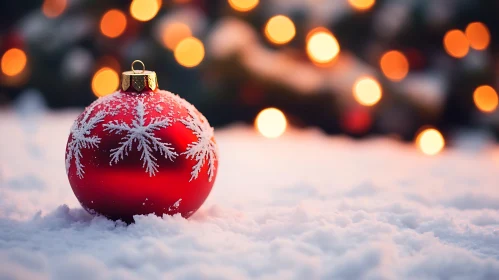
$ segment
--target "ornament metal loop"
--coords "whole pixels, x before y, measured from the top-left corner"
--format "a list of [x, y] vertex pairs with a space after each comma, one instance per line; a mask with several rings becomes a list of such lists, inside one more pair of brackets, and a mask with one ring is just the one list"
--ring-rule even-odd
[[[145, 71], [145, 64], [140, 60], [134, 60], [131, 65], [131, 68], [134, 74], [140, 73], [144, 73]], [[142, 68], [142, 72], [138, 72], [138, 71], [134, 69], [134, 65], [135, 63], [139, 63], [141, 64], [143, 69]]]
[[[144, 63], [140, 60], [134, 60], [131, 65], [131, 71], [126, 71], [122, 73], [122, 78], [121, 89], [124, 91], [129, 91], [141, 92], [145, 89], [149, 89], [154, 91], [158, 88], [158, 84], [157, 77], [155, 72], [146, 70]], [[141, 64], [143, 69], [141, 70], [136, 70], [133, 66], [137, 63]]]

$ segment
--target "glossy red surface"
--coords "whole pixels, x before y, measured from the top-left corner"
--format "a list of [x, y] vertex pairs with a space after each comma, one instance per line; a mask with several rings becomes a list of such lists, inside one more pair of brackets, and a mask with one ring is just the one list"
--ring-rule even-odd
[[[192, 215], [203, 203], [211, 191], [216, 175], [209, 182], [208, 164], [203, 165], [198, 177], [191, 180], [191, 170], [196, 163], [196, 159], [187, 159], [184, 154], [189, 144], [197, 140], [197, 136], [178, 119], [184, 118], [188, 113], [184, 104], [178, 102], [169, 92], [159, 91], [136, 94], [132, 93], [121, 93], [119, 100], [112, 99], [91, 105], [78, 117], [77, 121], [81, 121], [85, 117], [85, 113], [91, 110], [90, 118], [100, 111], [108, 111], [106, 116], [90, 131], [90, 135], [100, 137], [98, 148], [89, 148], [81, 149], [81, 163], [84, 167], [84, 177], [77, 175], [74, 157], [70, 162], [68, 176], [72, 188], [81, 205], [89, 212], [103, 215], [114, 220], [120, 219], [127, 222], [133, 221], [133, 215], [147, 214], [152, 213], [158, 215], [179, 213], [186, 218]], [[152, 177], [145, 169], [141, 156], [141, 152], [137, 148], [138, 142], [133, 142], [131, 151], [116, 163], [111, 163], [111, 149], [119, 147], [126, 133], [111, 133], [105, 130], [104, 125], [116, 120], [122, 121], [131, 126], [137, 113], [135, 109], [139, 99], [146, 104], [147, 113], [145, 116], [146, 124], [154, 118], [160, 118], [171, 117], [172, 125], [155, 131], [154, 135], [166, 143], [170, 143], [178, 155], [173, 161], [153, 150], [153, 156], [157, 159], [158, 169]], [[218, 157], [214, 165], [218, 168]], [[162, 110], [154, 110], [159, 105]], [[68, 142], [73, 138], [70, 134]], [[120, 108], [117, 113], [115, 108]]]

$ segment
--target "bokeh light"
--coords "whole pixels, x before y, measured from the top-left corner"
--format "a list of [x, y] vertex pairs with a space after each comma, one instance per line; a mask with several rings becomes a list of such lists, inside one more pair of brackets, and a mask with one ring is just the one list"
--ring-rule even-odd
[[10, 77], [15, 76], [21, 73], [24, 69], [26, 65], [27, 61], [27, 57], [24, 51], [16, 48], [12, 48], [5, 52], [1, 59], [1, 67], [2, 71], [5, 75]]
[[353, 107], [355, 108], [350, 108], [344, 112], [341, 118], [341, 127], [350, 133], [357, 135], [360, 135], [368, 132], [373, 124], [373, 119], [368, 109], [364, 107], [360, 106]]
[[57, 17], [63, 13], [66, 8], [67, 4], [67, 0], [45, 0], [42, 5], [42, 11], [45, 16], [49, 18], [53, 18]]
[[259, 0], [228, 0], [229, 5], [235, 10], [242, 12], [246, 12], [251, 10], [255, 8], [259, 3]]
[[178, 43], [184, 39], [192, 36], [192, 32], [189, 26], [181, 22], [169, 22], [163, 26], [161, 37], [164, 45], [170, 50], [174, 50]]
[[276, 138], [280, 136], [285, 132], [287, 125], [287, 121], [285, 116], [281, 110], [274, 108], [268, 108], [261, 111], [257, 116], [255, 121], [255, 125], [258, 131], [264, 136], [268, 138]]
[[416, 139], [416, 145], [424, 154], [429, 155], [435, 155], [439, 153], [445, 147], [445, 142], [444, 138], [441, 133], [437, 130], [433, 128], [429, 128], [422, 130], [418, 135]]
[[295, 26], [291, 19], [283, 15], [277, 15], [269, 19], [265, 27], [265, 34], [269, 41], [276, 44], [283, 44], [287, 43], [293, 39], [296, 35], [296, 31]]
[[409, 63], [405, 55], [398, 51], [393, 50], [385, 53], [380, 60], [380, 66], [382, 71], [387, 78], [393, 81], [399, 81], [405, 78], [409, 71]]
[[158, 12], [160, 7], [160, 3], [156, 0], [133, 0], [130, 5], [130, 13], [132, 17], [140, 21], [148, 21], [152, 19], [156, 16]]
[[117, 72], [111, 68], [103, 67], [95, 73], [92, 79], [92, 90], [95, 95], [99, 97], [105, 96], [112, 93], [118, 89], [119, 83], [119, 77]]
[[127, 24], [127, 20], [125, 14], [118, 10], [114, 9], [110, 10], [104, 14], [101, 20], [100, 25], [101, 32], [106, 36], [111, 38], [115, 38], [121, 35], [125, 31]]
[[477, 87], [473, 95], [473, 99], [476, 106], [480, 111], [488, 113], [495, 111], [498, 106], [499, 99], [496, 91], [490, 86], [486, 85], [482, 85], [482, 86]]
[[330, 62], [338, 55], [340, 51], [340, 47], [338, 42], [334, 36], [329, 32], [322, 28], [316, 30], [312, 30], [307, 37], [307, 46], [306, 46], [308, 57], [314, 62], [320, 64], [326, 64]]
[[174, 56], [177, 62], [181, 65], [185, 67], [194, 67], [200, 64], [204, 57], [205, 53], [204, 45], [199, 39], [192, 37], [188, 37], [181, 41], [176, 47], [174, 51]]
[[482, 50], [486, 49], [489, 45], [490, 41], [490, 33], [488, 29], [483, 23], [479, 22], [473, 22], [468, 25], [465, 31], [465, 33], [469, 41], [471, 48], [478, 50]]
[[378, 81], [371, 77], [362, 77], [357, 79], [353, 87], [353, 95], [356, 101], [360, 104], [366, 106], [372, 106], [379, 102], [382, 96], [382, 90], [380, 85]]
[[368, 10], [374, 6], [375, 2], [375, 0], [348, 0], [350, 6], [356, 10], [363, 11]]
[[469, 50], [469, 42], [465, 34], [459, 30], [455, 29], [447, 32], [444, 37], [443, 44], [444, 42], [444, 47], [447, 53], [451, 56], [457, 58], [463, 58], [468, 54]]

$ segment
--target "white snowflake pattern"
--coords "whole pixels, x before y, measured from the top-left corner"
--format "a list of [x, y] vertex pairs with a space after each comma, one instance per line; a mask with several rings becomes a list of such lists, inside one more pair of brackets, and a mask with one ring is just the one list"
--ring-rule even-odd
[[188, 116], [179, 120], [197, 136], [197, 141], [188, 144], [186, 151], [181, 154], [185, 154], [187, 159], [194, 159], [198, 162], [192, 168], [190, 181], [197, 179], [205, 162], [208, 161], [208, 169], [209, 181], [211, 182], [215, 174], [215, 164], [217, 156], [217, 146], [213, 140], [214, 130], [209, 124], [205, 117], [198, 113], [191, 104], [182, 99], [182, 102], [188, 110]]
[[81, 162], [82, 154], [80, 149], [94, 148], [98, 148], [101, 138], [95, 135], [90, 136], [92, 129], [95, 128], [98, 123], [102, 122], [106, 114], [104, 111], [100, 111], [90, 118], [90, 117], [95, 107], [99, 104], [93, 104], [87, 111], [79, 122], [77, 119], [71, 127], [71, 139], [68, 145], [66, 160], [66, 171], [68, 175], [72, 158], [76, 159], [75, 160], [76, 174], [80, 179], [84, 177], [84, 166]]
[[171, 125], [171, 119], [167, 117], [159, 118], [151, 118], [147, 125], [145, 116], [149, 113], [145, 111], [145, 105], [143, 100], [138, 100], [135, 110], [136, 114], [134, 119], [130, 125], [122, 121], [112, 121], [104, 125], [106, 131], [118, 134], [125, 132], [126, 134], [122, 139], [118, 148], [111, 149], [111, 158], [110, 165], [119, 161], [132, 150], [132, 146], [134, 142], [138, 142], [137, 147], [138, 151], [142, 151], [141, 158], [143, 165], [146, 169], [145, 171], [151, 176], [155, 175], [158, 170], [157, 158], [153, 155], [153, 151], [159, 151], [161, 155], [170, 160], [173, 161], [178, 154], [174, 150], [170, 143], [163, 143], [160, 138], [155, 136], [154, 132], [162, 128], [165, 128]]

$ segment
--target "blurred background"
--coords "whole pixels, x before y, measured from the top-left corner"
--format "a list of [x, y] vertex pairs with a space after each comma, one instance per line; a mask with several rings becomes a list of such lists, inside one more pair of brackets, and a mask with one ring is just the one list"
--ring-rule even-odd
[[499, 1], [488, 0], [155, 0], [111, 0], [101, 1], [79, 0], [43, 0], [37, 1], [1, 1], [0, 6], [0, 53], [1, 57], [0, 104], [4, 109], [27, 100], [36, 100], [55, 110], [88, 106], [94, 99], [117, 91], [121, 72], [129, 70], [131, 61], [141, 59], [149, 70], [156, 71], [161, 88], [178, 94], [195, 105], [216, 128], [236, 122], [254, 125], [266, 137], [278, 137], [289, 127], [317, 127], [329, 134], [341, 134], [359, 138], [375, 135], [384, 135], [406, 141], [416, 141], [424, 154], [436, 154], [460, 135], [478, 134], [497, 141], [499, 134], [498, 94], [499, 79]]

